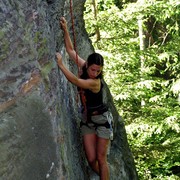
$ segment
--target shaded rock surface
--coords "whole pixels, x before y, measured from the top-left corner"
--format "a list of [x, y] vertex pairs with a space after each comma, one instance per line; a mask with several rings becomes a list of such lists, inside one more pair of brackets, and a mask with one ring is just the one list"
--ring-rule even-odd
[[[78, 180], [99, 179], [88, 167], [84, 154], [79, 127], [81, 117], [79, 113], [79, 107], [80, 103], [78, 97], [77, 89], [65, 79], [62, 73], [58, 70], [55, 58], [55, 52], [60, 51], [67, 67], [77, 74], [77, 67], [69, 60], [65, 50], [62, 31], [59, 27], [58, 17], [65, 16], [68, 22], [68, 26], [71, 26], [70, 11], [69, 1], [63, 0], [25, 0], [21, 1], [17, 0], [1, 0], [0, 5], [0, 180], [42, 180], [46, 179], [55, 180]], [[112, 97], [106, 85], [106, 100], [109, 104], [115, 121], [115, 128], [114, 139], [111, 144], [110, 152], [107, 159], [110, 163], [111, 180], [136, 180], [137, 176], [132, 155], [129, 148], [124, 125], [113, 104]], [[85, 59], [94, 50], [84, 28], [83, 13], [83, 7], [86, 0], [73, 0], [73, 10], [75, 19], [76, 37], [78, 53]], [[72, 31], [70, 27], [70, 32], [72, 35]]]

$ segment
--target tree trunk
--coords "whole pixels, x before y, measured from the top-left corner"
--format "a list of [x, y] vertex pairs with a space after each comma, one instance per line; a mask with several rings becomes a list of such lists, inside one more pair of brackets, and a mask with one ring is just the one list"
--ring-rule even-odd
[[[144, 57], [143, 52], [145, 49], [145, 35], [143, 29], [143, 15], [139, 16], [138, 22], [139, 34], [139, 41], [141, 53], [140, 57], [141, 67], [141, 81], [143, 81], [144, 65], [145, 58]], [[145, 102], [142, 98], [141, 102], [141, 106], [144, 106], [145, 104]], [[145, 1], [143, 0], [138, 0], [141, 4], [143, 3], [144, 5]]]
[[[97, 8], [96, 0], [92, 0], [94, 13], [94, 17], [97, 23], [98, 20], [97, 15], [98, 11]], [[101, 37], [100, 36], [100, 31], [98, 26], [96, 24], [96, 41], [98, 42], [99, 41]]]

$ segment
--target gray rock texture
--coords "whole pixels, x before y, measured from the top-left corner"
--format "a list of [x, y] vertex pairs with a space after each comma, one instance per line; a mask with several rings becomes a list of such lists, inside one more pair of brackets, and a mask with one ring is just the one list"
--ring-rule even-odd
[[[64, 0], [1, 0], [0, 5], [0, 180], [79, 180], [98, 179], [98, 177], [92, 172], [87, 164], [84, 154], [79, 127], [81, 117], [79, 111], [80, 102], [78, 98], [77, 88], [68, 82], [58, 68], [55, 59], [55, 51], [61, 52], [64, 62], [68, 68], [77, 74], [77, 67], [69, 60], [65, 50], [62, 31], [59, 27], [59, 17], [66, 16], [71, 35], [72, 34], [70, 10], [70, 1]], [[106, 101], [108, 101], [114, 117], [115, 125], [114, 139], [111, 144], [108, 160], [110, 164], [111, 180], [137, 180], [137, 175], [132, 155], [128, 145], [126, 134], [123, 122], [114, 107], [111, 95], [106, 84]], [[85, 0], [73, 0], [73, 9], [77, 48], [79, 55], [86, 59], [89, 54], [94, 51], [84, 27], [83, 10]]]

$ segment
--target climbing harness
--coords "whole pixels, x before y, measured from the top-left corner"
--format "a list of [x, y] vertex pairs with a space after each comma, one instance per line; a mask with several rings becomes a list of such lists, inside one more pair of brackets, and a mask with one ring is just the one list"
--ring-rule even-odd
[[106, 122], [102, 124], [96, 123], [91, 120], [89, 120], [87, 124], [87, 121], [86, 123], [81, 121], [80, 124], [80, 126], [86, 125], [85, 126], [89, 127], [89, 124], [93, 124], [93, 127], [95, 127], [95, 131], [98, 127], [102, 126], [107, 128], [108, 130], [110, 127], [110, 125], [108, 121], [106, 121]]
[[81, 122], [80, 126], [86, 125], [84, 126], [91, 127], [88, 125], [93, 124], [93, 128], [94, 126], [96, 130], [99, 126], [103, 126], [107, 128], [110, 128], [110, 124], [107, 120], [105, 123], [97, 123], [92, 121], [92, 117], [94, 116], [101, 115], [105, 116], [104, 113], [108, 111], [108, 108], [106, 106], [102, 105], [97, 108], [93, 108], [96, 110], [88, 110], [87, 113], [87, 121], [85, 122]]

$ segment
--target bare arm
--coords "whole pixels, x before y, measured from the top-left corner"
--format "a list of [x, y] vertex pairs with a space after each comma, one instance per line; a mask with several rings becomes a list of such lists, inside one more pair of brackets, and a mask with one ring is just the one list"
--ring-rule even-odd
[[73, 47], [69, 34], [67, 26], [67, 23], [64, 17], [61, 17], [60, 20], [60, 24], [64, 32], [64, 38], [65, 42], [66, 50], [70, 57], [78, 66], [82, 67], [84, 65], [85, 61], [86, 60], [84, 60], [77, 55], [76, 52]]
[[99, 91], [100, 89], [100, 80], [98, 79], [85, 79], [87, 80], [81, 79], [77, 77], [71, 72], [66, 68], [62, 62], [62, 55], [61, 57], [60, 53], [56, 53], [57, 61], [59, 67], [63, 73], [66, 77], [68, 81], [69, 81], [73, 84], [79, 87], [84, 89], [88, 89], [95, 93]]

